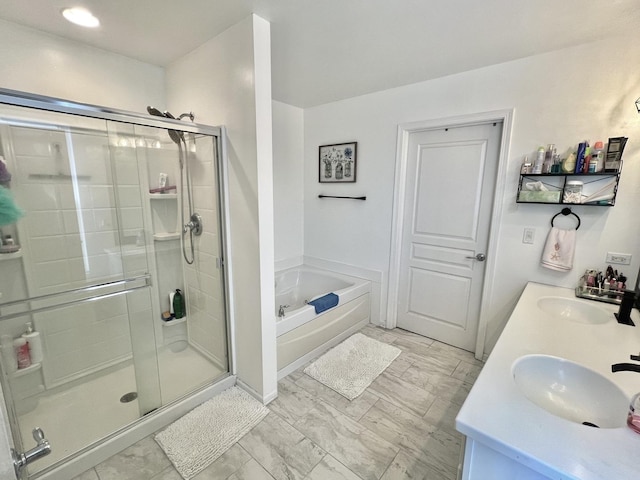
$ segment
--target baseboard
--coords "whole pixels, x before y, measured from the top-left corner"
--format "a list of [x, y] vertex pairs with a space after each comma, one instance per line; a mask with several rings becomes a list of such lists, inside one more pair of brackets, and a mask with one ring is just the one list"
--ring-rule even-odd
[[237, 379], [237, 385], [251, 395], [260, 402], [264, 405], [266, 405], [277, 398], [277, 388], [276, 390], [263, 395], [259, 393], [251, 387], [246, 383], [239, 379]]

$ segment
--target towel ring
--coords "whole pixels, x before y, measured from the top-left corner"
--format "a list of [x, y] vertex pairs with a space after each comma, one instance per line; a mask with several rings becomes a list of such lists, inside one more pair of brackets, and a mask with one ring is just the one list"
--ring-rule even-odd
[[581, 224], [581, 222], [580, 217], [576, 214], [569, 208], [564, 207], [559, 213], [558, 213], [552, 217], [551, 221], [551, 225], [553, 228], [555, 218], [559, 216], [561, 214], [565, 216], [572, 215], [576, 218], [578, 223], [576, 227], [576, 230], [578, 230]]

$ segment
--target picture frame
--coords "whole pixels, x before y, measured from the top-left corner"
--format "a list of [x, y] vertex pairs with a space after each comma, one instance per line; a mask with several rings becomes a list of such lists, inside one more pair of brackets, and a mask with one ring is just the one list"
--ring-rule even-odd
[[318, 167], [319, 177], [319, 183], [352, 183], [356, 182], [357, 148], [357, 142], [346, 142], [348, 143], [332, 144], [319, 146], [319, 163]]

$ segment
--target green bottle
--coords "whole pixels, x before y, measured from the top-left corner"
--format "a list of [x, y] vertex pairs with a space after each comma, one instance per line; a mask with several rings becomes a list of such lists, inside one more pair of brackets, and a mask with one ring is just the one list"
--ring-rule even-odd
[[182, 294], [180, 289], [176, 289], [175, 294], [173, 300], [173, 304], [174, 318], [177, 319], [184, 317], [185, 313], [185, 305], [184, 298]]

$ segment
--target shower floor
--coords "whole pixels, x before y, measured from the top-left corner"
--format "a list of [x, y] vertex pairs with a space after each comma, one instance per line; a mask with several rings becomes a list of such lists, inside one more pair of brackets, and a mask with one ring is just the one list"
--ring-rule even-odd
[[[41, 397], [35, 409], [18, 417], [24, 448], [29, 449], [35, 445], [31, 435], [32, 428], [41, 427], [52, 446], [52, 453], [30, 466], [30, 473], [40, 471], [67, 456], [74, 453], [138, 419], [140, 415], [137, 399], [124, 404], [119, 400], [125, 394], [136, 391], [136, 386], [133, 365], [129, 365], [65, 390]], [[180, 352], [161, 351], [158, 357], [160, 374], [162, 405], [166, 405], [193, 390], [205, 384], [210, 383], [224, 372], [195, 350], [188, 348]]]

